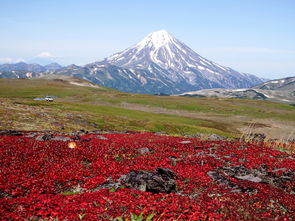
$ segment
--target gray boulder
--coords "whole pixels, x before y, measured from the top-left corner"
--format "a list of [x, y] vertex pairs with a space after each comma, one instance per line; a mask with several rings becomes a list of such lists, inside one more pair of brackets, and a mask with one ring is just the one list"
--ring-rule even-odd
[[148, 149], [150, 148], [142, 147], [144, 148], [140, 148], [139, 151], [141, 154], [148, 153], [152, 152]]
[[207, 140], [212, 141], [220, 141], [227, 140], [227, 137], [215, 134], [210, 134], [212, 135], [208, 136]]
[[133, 171], [129, 173], [124, 177], [122, 181], [123, 185], [127, 187], [128, 188], [130, 188], [143, 191], [155, 193], [167, 193], [176, 192], [176, 176], [170, 169], [164, 168], [158, 168], [157, 167], [156, 172], [142, 171]]
[[36, 137], [36, 140], [39, 141], [47, 141], [51, 140], [56, 141], [69, 141], [73, 140], [69, 137], [61, 136], [54, 136], [51, 134], [47, 134], [43, 135], [40, 135]]
[[13, 130], [1, 130], [0, 133], [0, 135], [4, 135], [17, 136], [22, 136], [23, 134], [17, 131]]

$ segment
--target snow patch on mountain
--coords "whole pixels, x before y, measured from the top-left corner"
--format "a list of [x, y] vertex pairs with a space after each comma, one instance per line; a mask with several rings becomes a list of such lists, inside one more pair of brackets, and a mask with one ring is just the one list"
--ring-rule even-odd
[[250, 87], [256, 84], [263, 82], [260, 78], [252, 75], [241, 73], [227, 67], [222, 66], [206, 59], [195, 52], [183, 43], [174, 37], [168, 32], [164, 30], [153, 32], [148, 35], [138, 43], [121, 52], [115, 54], [105, 59], [104, 62], [121, 67], [128, 68], [138, 68], [151, 70], [150, 65], [155, 64], [161, 68], [166, 70], [170, 73], [165, 76], [176, 83], [185, 82], [185, 83], [196, 87], [196, 89], [206, 88], [206, 86], [199, 82], [203, 78], [207, 79], [213, 83], [211, 84], [207, 84], [207, 88], [210, 88], [212, 84], [215, 86], [225, 88], [233, 88]]

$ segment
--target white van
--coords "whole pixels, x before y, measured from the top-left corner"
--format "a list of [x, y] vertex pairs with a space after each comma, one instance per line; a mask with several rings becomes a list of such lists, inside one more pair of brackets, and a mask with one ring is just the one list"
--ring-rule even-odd
[[53, 97], [51, 96], [46, 96], [45, 99], [46, 101], [53, 102]]

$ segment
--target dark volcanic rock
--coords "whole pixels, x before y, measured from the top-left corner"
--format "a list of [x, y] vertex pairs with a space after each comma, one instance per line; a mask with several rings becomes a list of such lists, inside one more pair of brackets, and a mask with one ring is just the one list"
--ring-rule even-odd
[[17, 136], [22, 136], [23, 134], [17, 131], [13, 130], [1, 130], [0, 133], [0, 135], [4, 135]]
[[60, 136], [56, 136], [54, 137], [50, 140], [59, 141], [69, 141], [73, 140], [69, 137]]
[[212, 141], [220, 141], [227, 140], [227, 137], [215, 134], [211, 134], [207, 139], [207, 140]]
[[51, 140], [58, 141], [69, 141], [73, 140], [69, 137], [61, 136], [55, 136], [51, 134], [44, 134], [46, 135], [41, 135], [36, 137], [36, 140], [39, 141], [47, 141]]
[[73, 139], [73, 140], [78, 141], [82, 141], [87, 142], [91, 140], [90, 138], [86, 139], [82, 138], [78, 135], [76, 135]]
[[100, 135], [98, 135], [96, 136], [94, 137], [101, 140], [107, 140], [109, 139], [105, 137]]
[[250, 134], [243, 136], [242, 139], [243, 140], [250, 142], [264, 142], [266, 138], [266, 135], [262, 133], [250, 133]]
[[36, 140], [39, 141], [47, 141], [52, 139], [53, 137], [53, 135], [51, 134], [47, 134], [43, 135], [40, 135], [36, 137]]
[[[218, 168], [216, 170], [210, 171], [207, 174], [220, 185], [224, 185], [228, 188], [232, 188], [232, 192], [252, 192], [256, 190], [252, 189], [248, 189], [244, 187], [234, 184], [230, 181], [230, 177], [243, 181], [248, 181], [256, 183], [263, 183], [275, 186], [275, 187], [280, 188], [287, 192], [291, 191], [288, 184], [295, 181], [295, 173], [289, 170], [289, 171], [285, 168], [278, 168], [269, 173], [266, 169], [266, 167], [263, 163], [259, 168], [253, 169], [249, 169], [243, 166], [243, 165]], [[279, 175], [275, 173], [280, 171], [284, 172]]]
[[164, 168], [158, 168], [157, 167], [156, 172], [140, 171], [133, 171], [127, 174], [122, 180], [123, 185], [127, 186], [126, 187], [138, 190], [150, 192], [155, 193], [167, 193], [176, 192], [176, 176], [171, 170]]
[[140, 148], [139, 151], [141, 154], [148, 153], [150, 153], [151, 152], [149, 148], [143, 147], [144, 148]]

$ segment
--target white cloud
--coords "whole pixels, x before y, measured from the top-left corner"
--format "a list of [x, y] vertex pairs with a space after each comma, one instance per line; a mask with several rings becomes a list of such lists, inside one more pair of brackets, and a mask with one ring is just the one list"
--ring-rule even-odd
[[41, 52], [41, 53], [36, 56], [36, 57], [41, 58], [54, 58], [55, 56], [48, 52]]
[[25, 60], [21, 58], [16, 59], [10, 58], [0, 58], [0, 63], [3, 64], [8, 63], [12, 63], [25, 62]]
[[26, 60], [21, 58], [17, 59], [12, 62], [16, 63], [21, 62], [26, 62]]
[[13, 61], [13, 59], [11, 58], [0, 58], [0, 63], [12, 63]]

